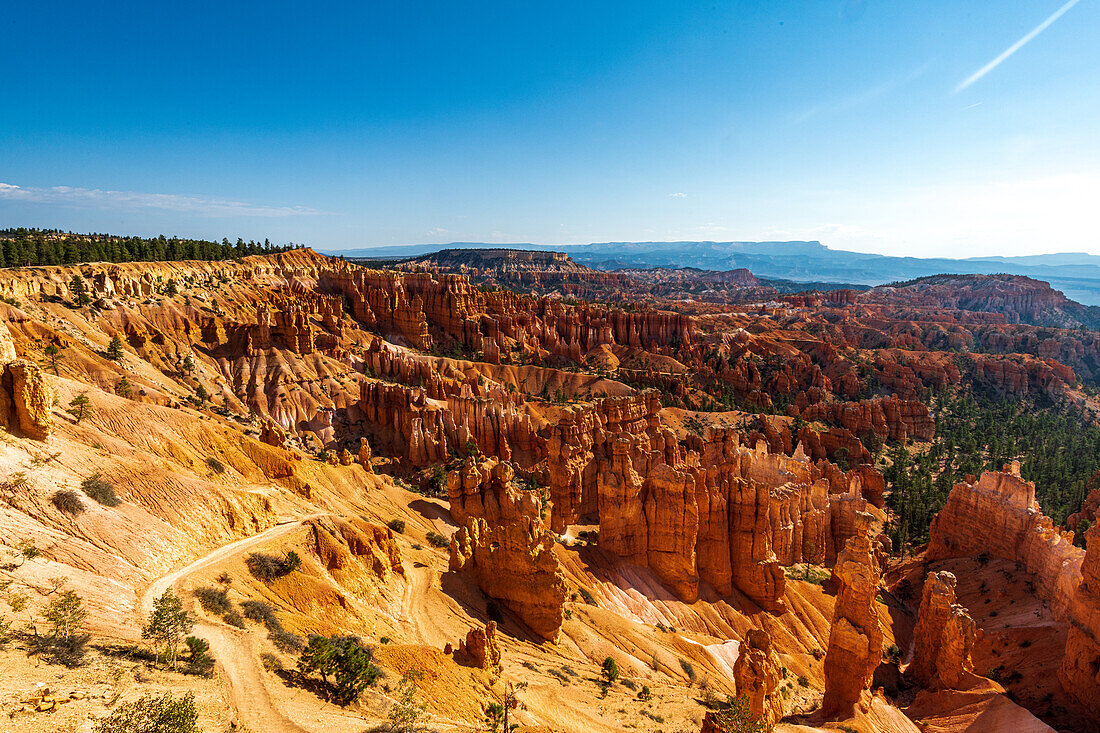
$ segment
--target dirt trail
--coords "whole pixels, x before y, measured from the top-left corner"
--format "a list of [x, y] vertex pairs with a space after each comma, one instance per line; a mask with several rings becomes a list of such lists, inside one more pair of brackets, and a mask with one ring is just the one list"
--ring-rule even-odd
[[[306, 729], [293, 722], [280, 711], [265, 683], [264, 673], [260, 665], [255, 638], [251, 632], [233, 629], [199, 619], [195, 626], [195, 634], [207, 640], [228, 685], [230, 702], [235, 712], [237, 721], [244, 731], [251, 733], [309, 733]], [[142, 595], [139, 608], [144, 620], [152, 609], [153, 599], [191, 574], [214, 565], [250, 548], [287, 534], [299, 528], [303, 521], [326, 515], [319, 514], [273, 527], [265, 531], [218, 548], [188, 565], [165, 575], [153, 582]]]

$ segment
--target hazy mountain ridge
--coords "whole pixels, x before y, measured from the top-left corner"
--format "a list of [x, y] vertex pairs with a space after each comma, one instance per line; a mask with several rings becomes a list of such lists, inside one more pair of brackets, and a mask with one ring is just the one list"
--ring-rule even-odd
[[406, 245], [349, 250], [335, 253], [351, 257], [408, 257], [451, 248], [475, 249], [508, 247], [512, 249], [551, 250], [568, 253], [578, 263], [605, 270], [626, 268], [687, 267], [721, 271], [746, 268], [759, 277], [801, 281], [846, 282], [871, 286], [942, 274], [1005, 274], [1021, 275], [1048, 282], [1071, 298], [1087, 305], [1100, 305], [1100, 256], [1083, 253], [1062, 253], [1013, 257], [988, 257], [964, 259], [901, 257], [832, 249], [816, 241], [768, 242], [612, 242], [575, 245], [456, 243], [440, 245]]

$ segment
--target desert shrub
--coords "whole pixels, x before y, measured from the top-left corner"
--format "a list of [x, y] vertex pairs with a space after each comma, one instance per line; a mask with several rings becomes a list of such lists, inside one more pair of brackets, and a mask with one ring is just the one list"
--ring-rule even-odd
[[11, 610], [17, 613], [26, 608], [29, 598], [25, 593], [13, 592], [8, 595], [6, 600]]
[[191, 674], [208, 677], [212, 675], [215, 665], [215, 660], [209, 653], [209, 643], [201, 638], [191, 636], [186, 638], [185, 643], [188, 649], [188, 655], [186, 671]]
[[269, 627], [274, 624], [279, 623], [274, 610], [270, 605], [263, 601], [247, 600], [241, 603], [244, 617], [249, 620], [264, 624]]
[[722, 733], [766, 733], [770, 728], [763, 719], [752, 716], [747, 696], [736, 698], [730, 697], [728, 706], [724, 709], [715, 713], [713, 720], [718, 730]]
[[84, 493], [101, 505], [109, 507], [116, 507], [122, 503], [117, 497], [113, 485], [104, 479], [100, 473], [97, 472], [82, 480], [81, 487]]
[[896, 663], [900, 662], [901, 654], [900, 648], [895, 644], [891, 644], [883, 651], [883, 658], [892, 663]]
[[206, 460], [207, 465], [214, 473], [221, 474], [226, 471], [225, 465], [217, 459], [213, 457], [208, 457]]
[[238, 628], [243, 629], [246, 627], [244, 619], [238, 610], [234, 608], [222, 616], [223, 620], [227, 623]]
[[268, 582], [287, 575], [300, 567], [301, 560], [295, 551], [290, 551], [282, 558], [270, 554], [257, 552], [249, 555], [246, 560], [246, 565], [251, 573], [258, 579]]
[[201, 587], [194, 590], [193, 593], [203, 610], [209, 613], [219, 615], [224, 615], [234, 610], [232, 602], [228, 597], [228, 593], [225, 588], [205, 587]]
[[57, 509], [67, 514], [74, 515], [82, 514], [85, 510], [85, 506], [81, 500], [79, 495], [76, 491], [69, 489], [56, 491], [51, 497], [51, 501]]
[[312, 635], [297, 661], [300, 674], [307, 675], [317, 672], [333, 700], [342, 705], [346, 705], [357, 700], [365, 689], [376, 682], [381, 672], [373, 663], [371, 650], [363, 645], [358, 638], [352, 636], [338, 637], [328, 637]]
[[632, 679], [628, 678], [622, 678], [620, 681], [623, 686], [633, 691], [637, 689], [637, 685]]
[[799, 676], [797, 681], [800, 687], [809, 687], [809, 682], [807, 676]]
[[647, 702], [651, 699], [652, 695], [650, 688], [646, 685], [643, 685], [641, 689], [637, 694], [637, 699], [643, 702]]
[[200, 733], [197, 723], [197, 713], [193, 693], [188, 693], [178, 698], [174, 697], [169, 691], [161, 695], [147, 694], [134, 701], [120, 704], [107, 716], [96, 722], [94, 729], [95, 733]]
[[580, 595], [588, 605], [597, 605], [593, 595], [587, 588], [581, 587], [578, 590]]
[[300, 651], [305, 648], [306, 644], [305, 640], [300, 636], [291, 632], [287, 631], [280, 625], [276, 628], [270, 629], [268, 636], [277, 649], [285, 653], [295, 653]]
[[280, 658], [276, 655], [269, 652], [265, 652], [260, 655], [261, 662], [264, 668], [269, 671], [276, 672], [282, 671], [284, 667]]
[[388, 528], [397, 533], [404, 533], [406, 525], [405, 521], [400, 519], [391, 519], [387, 524]]
[[696, 674], [692, 665], [687, 661], [683, 659], [678, 659], [679, 663], [683, 671], [686, 675], [690, 682], [694, 683], [696, 680]]
[[439, 548], [444, 548], [449, 547], [449, 540], [442, 535], [434, 532], [428, 532], [426, 536], [427, 541], [433, 546]]

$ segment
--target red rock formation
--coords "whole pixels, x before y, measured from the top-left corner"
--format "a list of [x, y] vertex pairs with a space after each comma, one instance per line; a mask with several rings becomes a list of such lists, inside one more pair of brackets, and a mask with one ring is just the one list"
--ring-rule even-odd
[[446, 460], [447, 455], [442, 406], [428, 398], [423, 391], [401, 385], [376, 382], [362, 382], [359, 405], [364, 421], [376, 440], [376, 445], [386, 448], [389, 452], [404, 457], [414, 466], [421, 466]]
[[495, 621], [490, 620], [483, 629], [476, 628], [469, 631], [464, 641], [459, 643], [458, 655], [469, 659], [473, 665], [488, 672], [493, 675], [498, 675], [502, 672], [501, 655], [496, 638], [497, 625]]
[[1070, 602], [1068, 613], [1071, 623], [1059, 675], [1063, 687], [1082, 703], [1094, 718], [1100, 721], [1100, 527], [1093, 525], [1086, 534], [1086, 550], [1080, 566], [1080, 580]]
[[911, 437], [921, 441], [931, 440], [934, 435], [935, 425], [927, 407], [920, 402], [903, 400], [892, 397], [887, 397], [842, 403], [819, 403], [806, 408], [800, 415], [807, 421], [819, 420], [843, 427], [859, 437], [873, 432], [882, 440], [905, 440]]
[[875, 605], [875, 601], [881, 578], [870, 535], [870, 529], [873, 519], [872, 515], [860, 514], [858, 533], [848, 540], [833, 569], [833, 575], [839, 587], [824, 665], [825, 691], [822, 710], [826, 716], [840, 716], [849, 713], [869, 689], [875, 669], [881, 661], [883, 633]]
[[534, 491], [507, 490], [500, 499], [501, 522], [490, 525], [485, 519], [473, 517], [452, 537], [450, 547], [450, 570], [472, 572], [481, 590], [492, 598], [499, 600], [512, 611], [536, 634], [547, 640], [556, 641], [563, 619], [563, 606], [566, 596], [565, 580], [554, 552], [554, 541], [540, 517], [540, 499]]
[[1072, 545], [1072, 532], [1063, 532], [1053, 527], [1051, 519], [1042, 514], [1036, 501], [1034, 484], [1020, 477], [1018, 462], [1013, 462], [1002, 472], [985, 472], [977, 482], [957, 484], [952, 490], [944, 507], [933, 520], [930, 530], [930, 541], [926, 555], [930, 561], [952, 557], [975, 556], [983, 553], [1020, 564], [1035, 576], [1038, 595], [1051, 603], [1057, 613], [1064, 614], [1079, 581], [1082, 551]]
[[929, 572], [925, 583], [914, 634], [914, 654], [907, 672], [929, 690], [959, 689], [972, 671], [971, 651], [976, 637], [976, 625], [966, 608], [956, 603], [956, 577], [949, 572]]
[[34, 363], [23, 360], [16, 360], [0, 367], [0, 422], [6, 428], [36, 440], [46, 440], [52, 431], [53, 423], [51, 413], [53, 401], [53, 393], [47, 384], [41, 369]]
[[343, 586], [351, 588], [363, 588], [363, 569], [378, 581], [385, 581], [393, 575], [405, 576], [400, 553], [391, 531], [387, 528], [357, 519], [347, 520], [334, 517], [321, 517], [307, 520], [305, 524], [311, 529], [313, 550], [326, 570], [334, 575]]
[[733, 676], [737, 695], [747, 697], [750, 714], [765, 725], [769, 731], [785, 714], [784, 702], [779, 692], [783, 667], [778, 655], [773, 649], [771, 637], [765, 630], [752, 628], [748, 630], [733, 668]]

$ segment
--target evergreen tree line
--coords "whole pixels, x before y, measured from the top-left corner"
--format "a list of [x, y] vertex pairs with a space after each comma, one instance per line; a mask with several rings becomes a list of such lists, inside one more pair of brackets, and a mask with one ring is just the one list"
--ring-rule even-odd
[[1004, 464], [1019, 459], [1023, 478], [1035, 482], [1037, 499], [1044, 513], [1051, 517], [1056, 525], [1063, 525], [1067, 516], [1079, 510], [1087, 494], [1087, 481], [1100, 467], [1100, 426], [1080, 408], [1068, 402], [1054, 403], [1047, 399], [1011, 399], [966, 391], [954, 395], [940, 394], [932, 403], [938, 429], [930, 450], [922, 453], [898, 442], [887, 448], [888, 466], [883, 470], [890, 490], [886, 503], [898, 518], [890, 533], [896, 548], [928, 541], [931, 518], [942, 508], [952, 487], [969, 475], [979, 476], [984, 471], [1001, 469]]
[[68, 265], [90, 262], [170, 261], [187, 260], [217, 261], [253, 255], [286, 252], [300, 245], [273, 245], [267, 238], [263, 242], [245, 241], [239, 238], [233, 243], [224, 237], [221, 242], [160, 236], [155, 238], [101, 234], [78, 234], [49, 230], [19, 228], [0, 231], [0, 267]]

